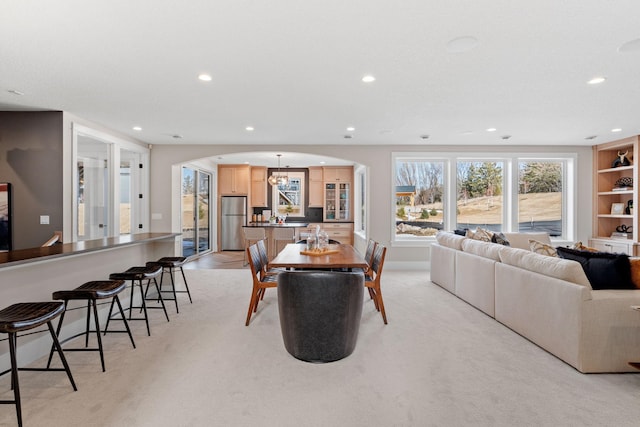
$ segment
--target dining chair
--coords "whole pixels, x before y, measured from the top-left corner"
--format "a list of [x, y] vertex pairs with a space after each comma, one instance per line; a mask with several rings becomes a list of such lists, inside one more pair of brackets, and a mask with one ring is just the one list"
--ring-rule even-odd
[[245, 253], [243, 257], [243, 266], [247, 265], [246, 251], [249, 247], [251, 245], [261, 240], [266, 240], [266, 232], [264, 228], [259, 228], [243, 227], [244, 240], [245, 246]]
[[284, 268], [273, 268], [269, 267], [268, 253], [266, 247], [265, 240], [260, 240], [256, 243], [257, 245], [259, 254], [263, 267], [261, 271], [260, 277], [261, 281], [265, 276], [276, 275], [281, 272], [285, 270]]
[[[376, 241], [372, 239], [369, 239], [364, 256], [364, 260], [367, 262], [368, 266], [362, 270], [366, 278], [373, 279], [373, 271], [371, 267], [373, 261], [373, 257], [375, 249], [377, 245]], [[368, 287], [369, 296], [373, 300], [377, 310], [377, 302], [374, 297], [374, 290]]]
[[365, 284], [373, 298], [375, 307], [377, 311], [381, 312], [384, 324], [387, 324], [387, 320], [381, 290], [381, 278], [384, 261], [386, 253], [386, 248], [383, 244], [376, 243], [372, 259], [371, 266], [372, 276], [365, 276]]
[[252, 277], [253, 284], [251, 298], [246, 320], [245, 326], [249, 325], [251, 319], [252, 313], [256, 313], [259, 301], [263, 299], [265, 290], [268, 288], [275, 288], [277, 285], [277, 275], [272, 275], [261, 277], [261, 276], [264, 265], [261, 259], [257, 243], [248, 247], [246, 251]]

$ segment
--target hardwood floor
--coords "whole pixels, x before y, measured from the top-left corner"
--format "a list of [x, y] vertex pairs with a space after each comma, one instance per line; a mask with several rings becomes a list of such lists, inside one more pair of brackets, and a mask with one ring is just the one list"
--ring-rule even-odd
[[184, 269], [236, 269], [249, 268], [245, 266], [243, 261], [244, 251], [223, 251], [214, 253], [206, 254], [185, 264]]

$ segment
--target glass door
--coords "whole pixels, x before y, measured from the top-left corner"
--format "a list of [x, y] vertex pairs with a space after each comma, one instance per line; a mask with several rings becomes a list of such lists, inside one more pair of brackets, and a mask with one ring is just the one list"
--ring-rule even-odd
[[182, 236], [183, 256], [188, 257], [196, 253], [195, 240], [196, 221], [195, 212], [195, 207], [196, 203], [195, 196], [195, 179], [196, 171], [187, 167], [183, 167], [182, 172], [182, 192], [181, 201], [182, 223]]
[[197, 227], [198, 249], [199, 253], [207, 251], [211, 249], [210, 244], [210, 211], [209, 207], [210, 197], [210, 191], [211, 175], [200, 171], [197, 172], [198, 178], [198, 205]]
[[182, 204], [181, 208], [182, 214], [182, 244], [183, 256], [187, 257], [211, 250], [210, 240], [210, 216], [211, 175], [205, 172], [186, 167], [182, 167]]
[[350, 199], [349, 201], [350, 193], [349, 183], [338, 183], [339, 189], [339, 211], [337, 217], [341, 220], [348, 220], [350, 217], [349, 213]]
[[325, 220], [336, 220], [336, 183], [325, 183], [325, 205], [324, 212]]
[[109, 210], [110, 186], [110, 169], [111, 163], [110, 158], [111, 144], [86, 138], [80, 138], [78, 145], [77, 164], [78, 182], [76, 207], [78, 214], [78, 227], [77, 232], [78, 240], [88, 240], [101, 238], [109, 236], [108, 228], [111, 221]]

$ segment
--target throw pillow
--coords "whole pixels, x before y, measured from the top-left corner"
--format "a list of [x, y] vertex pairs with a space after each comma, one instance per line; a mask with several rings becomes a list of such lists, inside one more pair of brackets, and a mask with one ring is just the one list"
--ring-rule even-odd
[[498, 244], [506, 246], [510, 246], [510, 243], [502, 232], [494, 232], [491, 241]]
[[631, 276], [632, 283], [636, 286], [635, 287], [640, 289], [640, 258], [630, 258]]
[[587, 251], [594, 252], [598, 252], [598, 249], [593, 248], [583, 245], [581, 241], [577, 241], [579, 242], [575, 242], [571, 247], [573, 249]]
[[563, 258], [574, 260], [580, 263], [593, 289], [637, 289], [632, 281], [630, 260], [626, 254], [620, 254], [601, 252], [582, 251], [561, 247], [557, 247], [557, 255]]
[[461, 236], [466, 236], [466, 234], [468, 230], [467, 228], [463, 229], [456, 229], [455, 228], [454, 233]]
[[467, 230], [466, 235], [466, 237], [476, 240], [484, 241], [487, 242], [491, 242], [491, 240], [493, 233], [487, 230], [477, 227], [475, 231], [469, 230]]
[[538, 254], [555, 257], [559, 256], [558, 255], [556, 250], [557, 249], [550, 245], [533, 239], [529, 239], [530, 251]]

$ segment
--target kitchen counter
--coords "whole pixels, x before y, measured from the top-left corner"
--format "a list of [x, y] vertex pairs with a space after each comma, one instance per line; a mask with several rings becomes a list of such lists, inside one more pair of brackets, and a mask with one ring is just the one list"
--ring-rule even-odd
[[281, 224], [265, 222], [252, 222], [247, 225], [242, 226], [244, 227], [255, 228], [301, 228], [308, 227], [309, 223], [299, 222], [286, 222]]

